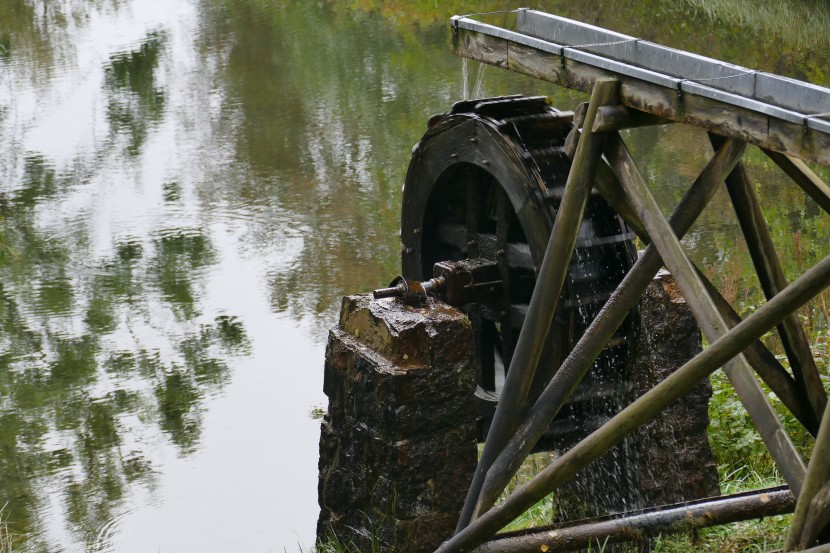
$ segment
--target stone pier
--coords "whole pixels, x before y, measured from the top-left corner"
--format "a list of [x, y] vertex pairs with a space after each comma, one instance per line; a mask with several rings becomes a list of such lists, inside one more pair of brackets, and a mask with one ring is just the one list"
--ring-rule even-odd
[[330, 403], [321, 428], [318, 497], [321, 508], [316, 534], [322, 541], [334, 535], [341, 543], [352, 544], [362, 551], [371, 551], [373, 538], [383, 551], [431, 552], [453, 532], [476, 462], [476, 412], [474, 400], [475, 380], [470, 322], [461, 312], [431, 300], [423, 307], [408, 307], [395, 300], [373, 300], [367, 295], [344, 297], [338, 328], [331, 330], [326, 353], [324, 390]]
[[[720, 495], [719, 480], [715, 461], [708, 442], [707, 429], [709, 423], [708, 404], [712, 394], [711, 384], [706, 379], [683, 398], [668, 407], [656, 418], [639, 429], [630, 440], [634, 454], [631, 473], [637, 500], [636, 507], [667, 504]], [[632, 383], [631, 400], [640, 396], [660, 382], [702, 350], [701, 335], [698, 324], [670, 273], [661, 270], [639, 302], [641, 324], [635, 344], [631, 375]]]

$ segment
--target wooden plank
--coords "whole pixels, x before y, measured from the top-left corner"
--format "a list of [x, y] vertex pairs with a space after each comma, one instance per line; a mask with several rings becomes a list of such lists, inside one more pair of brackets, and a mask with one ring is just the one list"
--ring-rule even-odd
[[456, 54], [460, 56], [478, 61], [502, 68], [507, 68], [508, 64], [508, 57], [507, 53], [508, 45], [508, 41], [497, 37], [478, 32], [466, 30], [455, 34], [453, 44]]
[[769, 117], [760, 113], [722, 103], [712, 99], [690, 94], [682, 94], [684, 112], [683, 123], [699, 127], [720, 135], [740, 139], [749, 143], [753, 143], [759, 139], [765, 140], [767, 136]]
[[[540, 56], [537, 49], [524, 45], [512, 43], [509, 47], [510, 51], [506, 61], [506, 68], [510, 70], [536, 78], [557, 83], [565, 82], [565, 68], [559, 56]], [[468, 50], [473, 56], [476, 52]], [[590, 88], [582, 90], [589, 93]], [[456, 51], [458, 55], [463, 55]]]
[[617, 78], [620, 82], [620, 104], [669, 120], [693, 125], [723, 136], [734, 137], [763, 148], [830, 166], [830, 135], [805, 126], [764, 115], [756, 111], [700, 96], [680, 93], [676, 90], [590, 65], [530, 46], [513, 43], [504, 38], [487, 35], [474, 31], [458, 28], [453, 32], [453, 49], [457, 55], [511, 70], [580, 91], [590, 92], [596, 80], [602, 78]]

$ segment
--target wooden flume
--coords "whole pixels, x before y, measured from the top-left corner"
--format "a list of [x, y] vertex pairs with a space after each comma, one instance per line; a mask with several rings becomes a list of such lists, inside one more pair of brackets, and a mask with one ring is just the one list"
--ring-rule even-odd
[[[568, 480], [714, 371], [723, 367], [796, 500], [795, 512], [784, 550], [825, 551], [830, 521], [830, 408], [810, 348], [796, 311], [830, 284], [830, 256], [790, 283], [786, 281], [758, 201], [741, 159], [748, 143], [759, 147], [804, 191], [830, 213], [830, 189], [801, 159], [830, 165], [830, 139], [824, 125], [813, 121], [823, 115], [804, 113], [801, 127], [781, 105], [766, 105], [757, 98], [734, 99], [740, 89], [705, 91], [705, 81], [723, 77], [699, 77], [694, 87], [681, 83], [669, 94], [675, 76], [666, 77], [667, 84], [642, 72], [648, 68], [619, 69], [619, 56], [604, 64], [596, 47], [611, 49], [613, 44], [587, 44], [591, 56], [573, 53], [578, 47], [556, 45], [554, 38], [582, 30], [578, 27], [540, 31], [544, 18], [533, 13], [525, 17], [524, 35], [472, 22], [465, 18], [453, 18], [454, 49], [461, 56], [532, 75], [574, 89], [593, 92], [589, 103], [575, 112], [575, 127], [565, 145], [573, 159], [563, 198], [499, 404], [456, 533], [437, 550], [442, 553], [472, 551], [524, 511]], [[711, 345], [549, 465], [540, 474], [493, 507], [498, 496], [662, 265], [670, 270]], [[585, 199], [593, 184], [648, 246], [555, 374], [534, 405], [521, 416], [562, 284], [585, 207]], [[679, 240], [697, 219], [720, 183], [724, 181], [768, 303], [742, 320], [684, 252]], [[666, 221], [617, 130], [672, 122], [694, 125], [709, 131], [715, 155]], [[756, 372], [817, 440], [809, 465], [805, 465], [756, 380]], [[758, 339], [776, 325], [793, 372], [789, 374]], [[711, 65], [711, 69], [728, 73], [725, 78], [744, 78], [731, 67]], [[830, 97], [830, 90], [820, 89], [818, 102]], [[587, 36], [601, 36], [602, 30], [590, 30]]]

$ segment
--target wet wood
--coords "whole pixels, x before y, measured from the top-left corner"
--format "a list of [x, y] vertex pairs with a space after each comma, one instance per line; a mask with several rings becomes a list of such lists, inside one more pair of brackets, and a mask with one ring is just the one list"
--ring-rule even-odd
[[[728, 331], [728, 326], [718, 310], [692, 264], [662, 213], [633, 159], [618, 134], [610, 133], [607, 143], [605, 154], [659, 252], [667, 268], [675, 278], [686, 300], [699, 323], [704, 336], [712, 343]], [[796, 494], [800, 491], [806, 469], [805, 465], [765, 394], [754, 377], [746, 360], [741, 354], [725, 363], [724, 370], [787, 483]]]
[[463, 29], [455, 29], [453, 40], [453, 46], [456, 54], [585, 92], [590, 92], [598, 79], [612, 77], [620, 80], [620, 104], [668, 120], [694, 125], [723, 136], [734, 137], [770, 150], [830, 166], [830, 135], [807, 127], [707, 98], [681, 93], [673, 89], [585, 64], [528, 46], [512, 43], [505, 39]]
[[689, 532], [699, 528], [790, 513], [796, 504], [791, 491], [783, 487], [739, 494], [646, 510], [642, 512], [628, 512], [622, 517], [609, 518], [563, 526], [547, 526], [503, 535], [478, 547], [474, 553], [537, 553], [541, 551], [555, 552], [583, 550], [599, 544], [604, 548], [607, 544], [636, 541], [643, 542], [654, 536], [675, 533]]

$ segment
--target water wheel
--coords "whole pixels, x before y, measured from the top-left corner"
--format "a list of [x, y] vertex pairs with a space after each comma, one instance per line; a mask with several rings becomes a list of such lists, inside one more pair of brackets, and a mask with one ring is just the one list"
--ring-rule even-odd
[[[509, 96], [457, 102], [448, 114], [432, 118], [429, 130], [415, 147], [404, 186], [401, 230], [403, 277], [420, 281], [431, 278], [435, 262], [482, 258], [496, 265], [501, 282], [499, 292], [487, 302], [461, 306], [473, 322], [475, 359], [482, 422], [480, 436], [483, 441], [528, 307], [571, 165], [563, 147], [572, 125], [572, 114], [552, 109], [546, 97]], [[563, 293], [529, 399], [533, 401], [636, 259], [632, 232], [601, 196], [593, 192], [581, 227]], [[632, 324], [624, 324], [538, 446], [547, 450], [584, 435], [603, 423], [626, 386], [624, 370]]]

